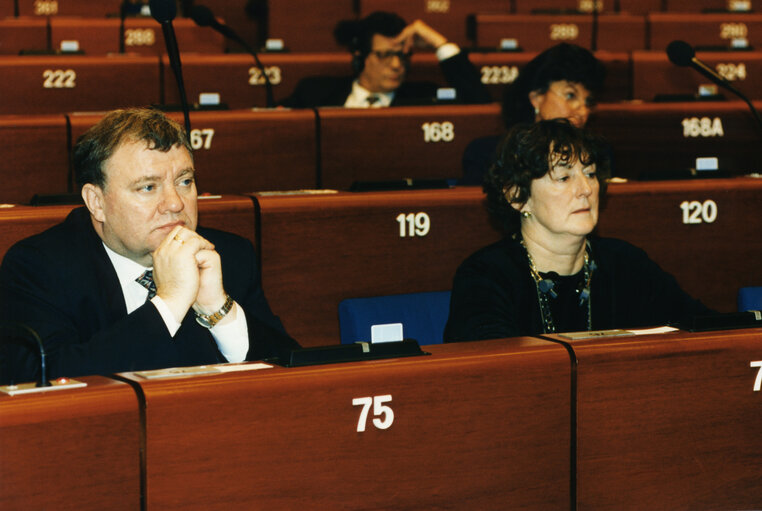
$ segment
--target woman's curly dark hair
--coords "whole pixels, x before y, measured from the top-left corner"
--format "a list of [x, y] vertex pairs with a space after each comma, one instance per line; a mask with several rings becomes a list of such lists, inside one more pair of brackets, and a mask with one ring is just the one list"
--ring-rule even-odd
[[587, 130], [575, 127], [567, 119], [555, 119], [515, 125], [507, 134], [498, 145], [497, 159], [486, 174], [483, 188], [487, 197], [487, 208], [494, 221], [509, 235], [519, 231], [520, 225], [520, 213], [511, 204], [523, 205], [529, 199], [532, 181], [541, 178], [557, 165], [572, 165], [579, 159], [585, 166], [596, 165], [596, 174], [600, 184], [599, 197], [605, 196], [606, 180], [610, 174], [610, 152], [607, 144], [603, 139]]
[[518, 78], [504, 89], [502, 105], [502, 115], [504, 124], [508, 129], [514, 124], [522, 122], [533, 122], [535, 118], [534, 108], [529, 100], [529, 94], [534, 91], [545, 93], [553, 82], [565, 80], [569, 82], [581, 84], [594, 96], [602, 90], [605, 77], [605, 67], [590, 51], [577, 45], [566, 43], [560, 43], [540, 53], [526, 64], [521, 70]]

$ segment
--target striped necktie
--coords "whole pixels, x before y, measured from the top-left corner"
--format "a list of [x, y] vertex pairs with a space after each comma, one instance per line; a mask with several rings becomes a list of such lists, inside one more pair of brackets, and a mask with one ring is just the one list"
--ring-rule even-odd
[[152, 270], [148, 268], [141, 276], [136, 279], [136, 281], [148, 290], [147, 300], [149, 300], [156, 296], [156, 285], [153, 279], [152, 274]]

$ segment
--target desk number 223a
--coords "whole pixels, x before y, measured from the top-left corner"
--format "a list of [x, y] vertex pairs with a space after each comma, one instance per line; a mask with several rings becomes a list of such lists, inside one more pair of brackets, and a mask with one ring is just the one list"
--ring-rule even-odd
[[357, 425], [357, 432], [364, 432], [366, 429], [367, 421], [371, 406], [373, 407], [373, 413], [374, 417], [371, 423], [378, 429], [388, 429], [392, 424], [394, 420], [394, 413], [391, 407], [385, 404], [392, 401], [392, 395], [378, 395], [380, 396], [353, 398], [352, 402], [353, 406], [362, 406]]

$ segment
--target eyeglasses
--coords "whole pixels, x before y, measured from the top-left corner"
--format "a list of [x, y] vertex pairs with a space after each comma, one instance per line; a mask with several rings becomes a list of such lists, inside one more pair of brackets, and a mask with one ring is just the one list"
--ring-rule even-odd
[[373, 50], [369, 53], [371, 53], [377, 57], [382, 63], [387, 64], [391, 63], [394, 57], [398, 58], [403, 62], [408, 62], [412, 56], [412, 52], [408, 52], [389, 50], [382, 51], [380, 50]]

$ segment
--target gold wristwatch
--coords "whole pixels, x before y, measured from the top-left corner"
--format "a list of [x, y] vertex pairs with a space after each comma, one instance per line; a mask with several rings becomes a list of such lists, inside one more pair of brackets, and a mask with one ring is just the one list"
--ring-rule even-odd
[[210, 315], [207, 315], [195, 312], [196, 320], [200, 325], [208, 329], [212, 328], [229, 313], [233, 306], [234, 302], [230, 295], [226, 295], [226, 300], [222, 307], [217, 311]]

